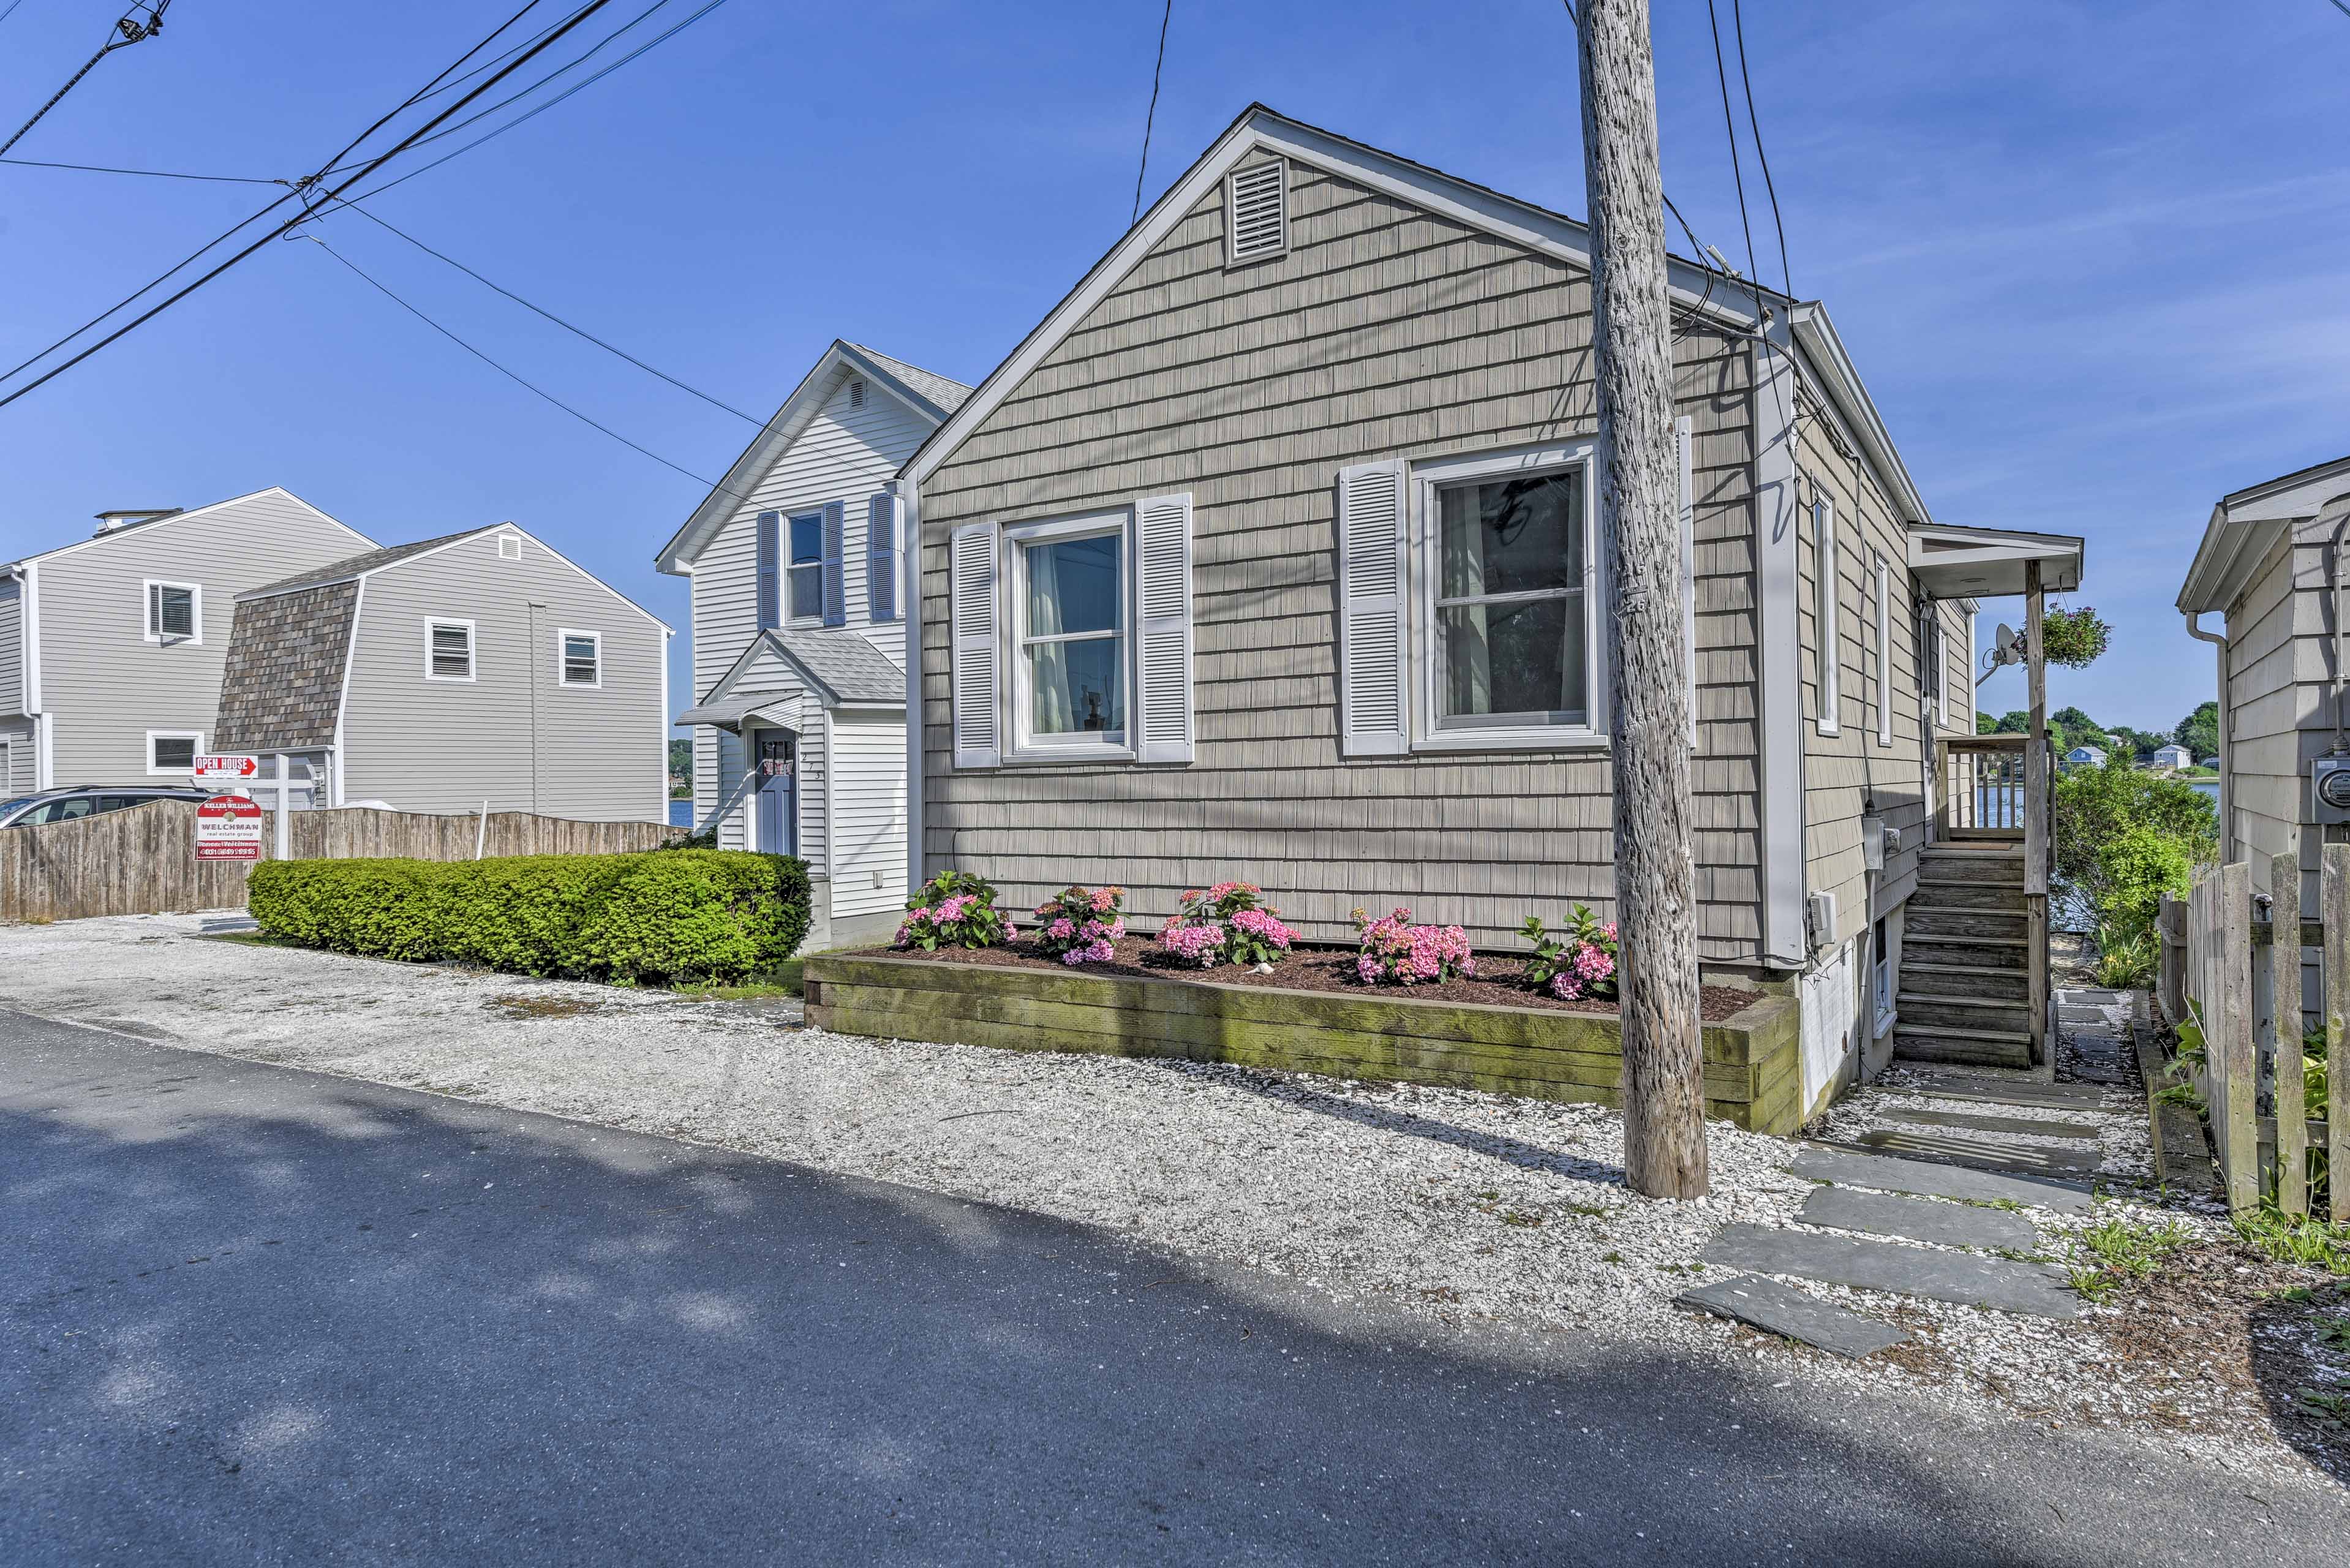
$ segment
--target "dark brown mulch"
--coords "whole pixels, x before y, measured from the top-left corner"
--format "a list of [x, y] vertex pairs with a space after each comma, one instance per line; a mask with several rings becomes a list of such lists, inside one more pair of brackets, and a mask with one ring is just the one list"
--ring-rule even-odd
[[[1149, 939], [1130, 935], [1115, 944], [1115, 958], [1108, 962], [1067, 966], [1024, 940], [1003, 947], [937, 950], [876, 949], [863, 956], [902, 958], [993, 967], [1024, 968], [1097, 975], [1146, 976], [1211, 985], [1268, 987], [1616, 1015], [1619, 1010], [1615, 1001], [1560, 1000], [1523, 983], [1523, 961], [1478, 955], [1479, 976], [1407, 987], [1366, 985], [1357, 975], [1355, 949], [1297, 948], [1264, 974], [1226, 964], [1206, 971], [1180, 963]], [[1710, 985], [1701, 988], [1701, 1017], [1709, 1023], [1727, 1020], [1759, 999], [1759, 992], [1734, 987]]]

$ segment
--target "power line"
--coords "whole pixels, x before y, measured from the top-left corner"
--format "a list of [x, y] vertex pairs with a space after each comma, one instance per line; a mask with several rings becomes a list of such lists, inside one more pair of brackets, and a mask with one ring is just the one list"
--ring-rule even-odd
[[1129, 223], [1139, 221], [1140, 204], [1155, 116], [1155, 109], [1159, 92], [1166, 39], [1171, 16], [1171, 0], [1166, 0], [1153, 74], [1153, 80], [1135, 193], [1133, 213]]
[[1757, 312], [1763, 308], [1760, 296], [1751, 226], [1742, 180], [1742, 168], [1736, 138], [1714, 0], [1707, 0], [1726, 130], [1729, 138], [1736, 196], [1745, 239], [1748, 263], [1747, 279], [1754, 296]]
[[2350, 0], [2332, 0], [2332, 4], [2346, 16], [2350, 16]]
[[[332, 199], [369, 176], [445, 120], [460, 112], [476, 98], [488, 91], [507, 75], [518, 69], [542, 50], [550, 47], [563, 36], [609, 4], [611, 0], [588, 0], [557, 28], [553, 30], [474, 88], [415, 131], [411, 132], [334, 189], [324, 192], [324, 198]], [[312, 215], [312, 209], [307, 207], [302, 213], [282, 223], [196, 279], [89, 347], [0, 399], [0, 407], [5, 407], [95, 354], [255, 253], [272, 240], [288, 232]], [[281, 196], [251, 218], [247, 218], [211, 244], [217, 244], [245, 225], [263, 216], [288, 198]], [[155, 286], [151, 282], [101, 316], [99, 320]], [[314, 176], [296, 183], [307, 198], [317, 177]], [[68, 335], [68, 338], [53, 345], [24, 363], [28, 365], [50, 352], [75, 335]], [[460, 63], [484, 46], [477, 44]], [[385, 122], [380, 119], [360, 140]], [[172, 270], [175, 272], [189, 264], [184, 260]], [[194, 254], [199, 255], [212, 247], [208, 244]], [[503, 32], [508, 24], [502, 24], [497, 32]]]
[[[478, 138], [409, 172], [362, 193], [356, 201], [370, 198], [428, 171], [512, 130], [607, 77], [690, 26], [722, 5], [727, 0], [709, 0], [686, 18], [549, 99]], [[559, 69], [543, 79], [539, 85], [563, 73]]]
[[768, 421], [749, 414], [669, 374], [487, 278], [466, 265], [428, 244], [348, 199], [339, 204], [395, 235], [418, 249], [461, 272], [509, 300], [644, 371], [750, 424], [764, 429]]
[[1750, 125], [1757, 157], [1765, 182], [1782, 260], [1783, 291], [1790, 299], [1794, 296], [1783, 224], [1764, 148], [1749, 75], [1742, 30], [1742, 0], [1732, 0], [1734, 26], [1738, 57], [1741, 64], [1742, 88], [1747, 105]]
[[440, 323], [357, 265], [314, 233], [296, 236], [317, 244], [360, 278], [429, 327], [494, 369], [577, 420], [669, 469], [708, 487], [747, 502], [746, 498], [674, 462], [611, 429], [508, 368]]
[[192, 181], [267, 185], [291, 185], [292, 182], [280, 179], [228, 176], [83, 164], [78, 163], [0, 157], [0, 164]]
[[163, 14], [172, 0], [143, 0], [132, 5], [110, 26], [106, 42], [41, 107], [0, 146], [0, 156], [7, 151], [77, 86], [109, 54], [159, 35], [163, 26]]
[[23, 3], [23, 0], [11, 0], [5, 9], [0, 11], [0, 23], [5, 23]]

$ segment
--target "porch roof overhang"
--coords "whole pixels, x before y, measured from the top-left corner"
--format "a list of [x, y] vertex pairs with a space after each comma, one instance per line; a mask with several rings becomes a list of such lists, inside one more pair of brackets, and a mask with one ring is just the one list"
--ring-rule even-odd
[[2049, 593], [2071, 592], [2079, 588], [2085, 541], [2075, 536], [1932, 524], [1912, 524], [1908, 531], [1908, 564], [1913, 577], [1929, 595], [1937, 599], [1966, 600], [2022, 595], [2026, 592], [2026, 566], [2036, 562], [2040, 566], [2040, 587]]
[[797, 698], [801, 693], [795, 691], [730, 691], [681, 712], [676, 722], [680, 725], [707, 724], [738, 733], [746, 721], [756, 716], [766, 707]]

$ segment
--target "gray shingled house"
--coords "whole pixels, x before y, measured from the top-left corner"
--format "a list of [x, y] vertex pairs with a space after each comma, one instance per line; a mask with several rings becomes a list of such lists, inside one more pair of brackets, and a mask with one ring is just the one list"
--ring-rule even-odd
[[[1261, 883], [1309, 938], [1350, 940], [1350, 909], [1402, 905], [1506, 951], [1523, 916], [1612, 906], [1606, 545], [1597, 514], [1588, 233], [1579, 222], [1256, 107], [1245, 111], [922, 446], [899, 475], [914, 564], [906, 596], [920, 707], [910, 877], [962, 867], [995, 880], [1015, 906], [1070, 883], [1121, 885], [1145, 929], [1172, 912], [1179, 892], [1233, 877]], [[1676, 257], [1670, 265], [1695, 745], [1692, 788], [1701, 961], [1714, 980], [1792, 983], [1802, 998], [1805, 1107], [1888, 1055], [2015, 1062], [2044, 1048], [2044, 937], [2030, 926], [2022, 827], [1978, 816], [2017, 797], [1978, 782], [2012, 759], [1979, 750], [1972, 710], [1975, 598], [2077, 583], [2081, 541], [1937, 524], [1825, 311]], [[2014, 892], [2018, 908], [1964, 908], [1981, 883]]]
[[316, 805], [374, 803], [417, 812], [524, 811], [577, 820], [667, 820], [667, 626], [518, 525], [504, 523], [338, 559], [237, 595], [212, 748], [280, 756]]

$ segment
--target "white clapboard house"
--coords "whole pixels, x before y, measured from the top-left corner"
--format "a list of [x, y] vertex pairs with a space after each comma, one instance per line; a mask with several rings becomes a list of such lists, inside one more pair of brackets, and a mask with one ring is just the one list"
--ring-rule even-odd
[[809, 950], [890, 932], [906, 898], [907, 701], [896, 471], [968, 396], [969, 387], [859, 346], [836, 340], [656, 558], [659, 570], [691, 578], [695, 704], [678, 720], [691, 730], [696, 830], [714, 832], [720, 846], [794, 854], [806, 861], [816, 898]]

